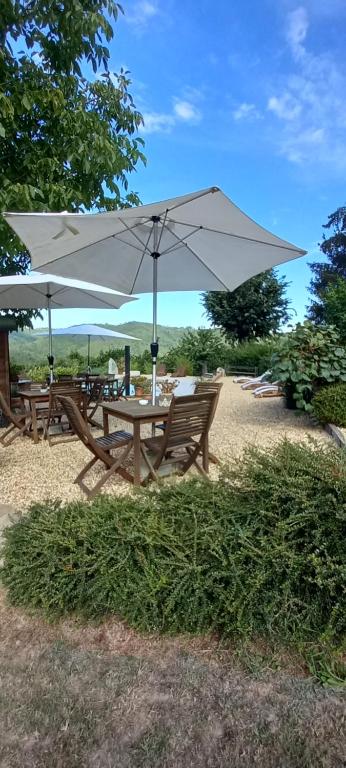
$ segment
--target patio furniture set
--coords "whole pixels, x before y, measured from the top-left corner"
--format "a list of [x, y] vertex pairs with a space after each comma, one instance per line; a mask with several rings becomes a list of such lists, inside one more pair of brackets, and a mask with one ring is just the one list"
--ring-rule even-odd
[[[124, 392], [125, 382], [115, 390], [107, 390], [108, 380], [99, 380], [95, 382], [89, 394], [79, 381], [72, 381], [52, 383], [46, 393], [37, 386], [21, 392], [21, 397], [25, 407], [18, 413], [12, 411], [0, 391], [0, 406], [10, 425], [2, 435], [0, 441], [3, 446], [8, 446], [18, 437], [30, 437], [36, 444], [39, 440], [39, 421], [43, 432], [43, 438], [53, 445], [56, 440], [79, 439], [92, 454], [92, 458], [74, 480], [90, 499], [95, 496], [110, 476], [116, 473], [137, 486], [175, 472], [185, 474], [192, 465], [205, 477], [209, 472], [209, 461], [217, 463], [216, 457], [209, 452], [208, 435], [215, 413], [222, 384], [217, 382], [197, 382], [194, 394], [180, 397], [173, 397], [170, 406], [146, 404], [142, 405], [133, 398], [127, 400]], [[84, 478], [99, 460], [106, 470], [92, 488], [84, 484]], [[132, 426], [132, 432], [121, 430], [110, 432], [109, 421], [111, 417], [127, 422]], [[101, 427], [95, 418], [98, 407], [103, 411], [103, 436], [94, 437], [91, 427]], [[153, 436], [149, 438], [141, 435], [142, 425], [153, 424]], [[123, 464], [132, 451], [133, 457], [132, 468]], [[160, 436], [155, 435], [155, 426], [160, 428]], [[122, 449], [120, 454], [112, 455], [112, 451]]]

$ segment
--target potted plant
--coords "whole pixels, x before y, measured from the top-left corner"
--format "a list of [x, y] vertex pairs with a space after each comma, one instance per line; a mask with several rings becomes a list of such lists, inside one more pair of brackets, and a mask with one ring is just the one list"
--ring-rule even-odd
[[150, 394], [151, 386], [150, 380], [143, 376], [136, 376], [131, 379], [131, 383], [135, 388], [135, 397], [141, 397], [146, 394]]
[[174, 379], [166, 379], [156, 384], [160, 390], [159, 401], [159, 405], [165, 406], [169, 406], [171, 402], [173, 395], [174, 390], [177, 386], [179, 382]]

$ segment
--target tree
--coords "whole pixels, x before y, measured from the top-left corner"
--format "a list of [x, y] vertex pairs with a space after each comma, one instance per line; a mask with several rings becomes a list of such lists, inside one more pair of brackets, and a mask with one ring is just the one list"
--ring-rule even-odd
[[334, 284], [330, 284], [326, 290], [324, 296], [324, 316], [326, 323], [327, 323], [336, 327], [344, 344], [346, 344], [346, 279], [338, 278]]
[[278, 331], [281, 323], [287, 322], [290, 316], [289, 309], [289, 301], [285, 295], [287, 284], [283, 278], [278, 278], [274, 270], [270, 270], [252, 278], [232, 292], [204, 292], [202, 299], [208, 318], [214, 326], [218, 326], [229, 339], [242, 341], [257, 338], [265, 337], [274, 332]]
[[335, 212], [329, 215], [327, 224], [324, 225], [324, 229], [328, 229], [331, 233], [330, 237], [323, 236], [320, 249], [327, 259], [325, 262], [314, 262], [310, 264], [313, 274], [310, 286], [310, 291], [315, 297], [309, 309], [309, 317], [316, 322], [319, 323], [326, 321], [326, 306], [325, 302], [327, 289], [338, 283], [338, 279], [346, 279], [346, 207], [339, 207]]
[[164, 356], [164, 360], [169, 369], [173, 369], [184, 363], [189, 363], [192, 367], [192, 372], [197, 375], [202, 373], [202, 369], [204, 364], [211, 369], [224, 365], [228, 349], [217, 331], [210, 329], [204, 329], [200, 328], [196, 330], [188, 330], [183, 336], [178, 344], [170, 349], [168, 353]]
[[[105, 44], [113, 38], [113, 22], [122, 8], [113, 0], [64, 0], [64, 4], [53, 0], [49, 3], [44, 0], [2, 0], [0, 11], [0, 210], [33, 211], [56, 211], [105, 210], [137, 204], [139, 200], [136, 194], [128, 190], [128, 174], [135, 169], [139, 161], [146, 161], [142, 152], [143, 140], [136, 134], [142, 122], [142, 116], [136, 109], [128, 89], [130, 84], [128, 73], [122, 70], [118, 76], [109, 71], [109, 51]], [[20, 242], [1, 217], [0, 222], [0, 273], [5, 274], [24, 273], [28, 269], [29, 259]], [[27, 323], [32, 313], [19, 313], [20, 324]]]

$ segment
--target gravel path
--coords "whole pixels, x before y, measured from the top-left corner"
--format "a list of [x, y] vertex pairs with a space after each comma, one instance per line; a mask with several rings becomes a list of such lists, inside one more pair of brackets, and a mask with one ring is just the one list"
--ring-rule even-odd
[[[265, 446], [286, 437], [293, 440], [306, 440], [309, 436], [325, 441], [330, 439], [322, 429], [314, 426], [308, 417], [286, 410], [282, 398], [255, 399], [250, 392], [245, 392], [228, 377], [223, 382], [219, 404], [210, 435], [210, 449], [224, 461], [239, 456], [249, 443]], [[19, 438], [9, 447], [5, 449], [0, 446], [0, 503], [14, 506], [19, 511], [24, 510], [32, 501], [42, 501], [48, 498], [60, 498], [65, 501], [86, 498], [77, 486], [73, 485], [73, 480], [90, 456], [81, 443], [75, 441], [50, 447], [42, 441], [37, 445], [24, 438]], [[132, 487], [118, 476], [106, 484], [104, 493], [124, 494]], [[103, 471], [96, 467], [93, 471], [92, 481]], [[217, 467], [211, 466], [211, 477], [217, 476]], [[118, 422], [110, 428], [129, 427]]]

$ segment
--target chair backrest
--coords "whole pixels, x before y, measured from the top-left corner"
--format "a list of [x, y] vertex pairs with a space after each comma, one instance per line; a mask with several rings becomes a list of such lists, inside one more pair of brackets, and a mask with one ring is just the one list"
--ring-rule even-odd
[[88, 399], [88, 406], [93, 403], [98, 402], [102, 395], [107, 381], [107, 377], [99, 377], [93, 381]]
[[70, 425], [75, 433], [83, 443], [91, 452], [96, 457], [109, 466], [111, 462], [108, 454], [98, 445], [93, 437], [87, 422], [81, 414], [76, 404], [71, 397], [60, 394], [56, 397], [68, 419]]
[[80, 382], [53, 382], [50, 387], [49, 407], [53, 409], [60, 409], [60, 404], [57, 398], [59, 394], [61, 394], [71, 398], [81, 412], [85, 410], [85, 395]]
[[213, 421], [218, 403], [220, 392], [222, 387], [222, 383], [209, 381], [200, 381], [195, 384], [194, 394], [198, 394], [212, 392], [216, 394], [214, 402], [214, 409], [212, 415], [211, 422]]
[[22, 425], [20, 421], [13, 412], [7, 402], [1, 390], [0, 391], [0, 409], [4, 417], [11, 423], [18, 428], [21, 429]]
[[172, 439], [185, 437], [200, 436], [200, 443], [203, 439], [208, 431], [211, 423], [214, 411], [214, 403], [217, 393], [213, 392], [208, 392], [186, 396], [173, 397], [164, 434], [164, 441], [163, 454]]

